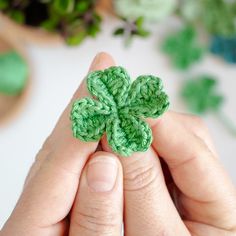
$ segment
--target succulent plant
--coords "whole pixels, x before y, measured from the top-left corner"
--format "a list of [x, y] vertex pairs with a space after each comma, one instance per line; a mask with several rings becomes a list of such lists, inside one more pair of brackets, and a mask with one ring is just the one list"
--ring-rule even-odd
[[100, 30], [101, 18], [95, 9], [96, 1], [94, 0], [36, 0], [32, 1], [28, 0], [0, 0], [0, 10], [14, 20], [20, 24], [24, 24], [35, 27], [41, 27], [51, 32], [55, 32], [61, 34], [65, 40], [69, 45], [73, 45], [80, 44], [87, 36], [91, 37], [95, 37]]

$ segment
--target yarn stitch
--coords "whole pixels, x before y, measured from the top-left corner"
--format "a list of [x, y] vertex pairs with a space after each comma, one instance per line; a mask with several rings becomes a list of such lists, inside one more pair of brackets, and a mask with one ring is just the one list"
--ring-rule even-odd
[[162, 91], [163, 87], [161, 79], [151, 75], [147, 75], [139, 76], [131, 85], [131, 80], [126, 70], [121, 67], [111, 67], [103, 71], [99, 71], [91, 72], [87, 77], [87, 88], [91, 95], [98, 99], [98, 101], [88, 97], [75, 101], [72, 107], [71, 115], [72, 127], [74, 137], [86, 142], [93, 141], [99, 141], [106, 131], [107, 140], [113, 151], [122, 156], [130, 156], [133, 152], [146, 151], [152, 143], [152, 132], [149, 126], [143, 119], [148, 117], [152, 118], [156, 118], [163, 114], [167, 109], [169, 105], [169, 100], [167, 94]]

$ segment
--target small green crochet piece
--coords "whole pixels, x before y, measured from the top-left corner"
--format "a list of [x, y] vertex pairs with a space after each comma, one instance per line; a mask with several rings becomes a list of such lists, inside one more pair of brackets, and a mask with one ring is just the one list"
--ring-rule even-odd
[[162, 48], [163, 52], [169, 55], [172, 61], [172, 64], [177, 68], [183, 70], [188, 69], [193, 63], [198, 61], [203, 57], [204, 51], [202, 47], [199, 44], [197, 40], [197, 34], [194, 28], [189, 26], [182, 29], [176, 33], [171, 35], [166, 38], [162, 46]]
[[87, 142], [92, 141], [99, 141], [104, 133], [106, 132], [108, 142], [113, 151], [122, 156], [130, 156], [133, 152], [146, 151], [152, 143], [152, 132], [149, 126], [142, 118], [156, 118], [163, 114], [167, 109], [169, 105], [169, 100], [167, 94], [162, 91], [163, 87], [161, 79], [152, 75], [140, 76], [131, 84], [131, 80], [126, 70], [121, 67], [111, 67], [103, 71], [99, 71], [91, 72], [87, 77], [87, 87], [91, 95], [98, 99], [98, 101], [88, 97], [75, 101], [72, 107], [71, 115], [72, 127], [74, 137]]
[[193, 79], [187, 80], [184, 84], [181, 91], [181, 95], [189, 110], [195, 113], [202, 115], [210, 112], [213, 113], [215, 117], [219, 119], [219, 120], [232, 135], [236, 137], [236, 127], [234, 123], [223, 113], [222, 109], [224, 101], [224, 96], [217, 91], [217, 79], [210, 75], [200, 75]]
[[17, 53], [13, 51], [10, 51], [3, 54], [0, 54], [0, 93], [2, 93], [8, 95], [13, 95], [11, 96], [18, 95], [24, 88], [27, 80], [28, 74], [28, 66], [24, 59]]
[[216, 79], [211, 76], [207, 75], [201, 75], [194, 79], [187, 80], [184, 84], [182, 90], [181, 94], [189, 109], [190, 110], [199, 114], [203, 114], [208, 112], [209, 111], [216, 111], [220, 110], [224, 100], [224, 97], [220, 94], [218, 93], [216, 89], [217, 83]]

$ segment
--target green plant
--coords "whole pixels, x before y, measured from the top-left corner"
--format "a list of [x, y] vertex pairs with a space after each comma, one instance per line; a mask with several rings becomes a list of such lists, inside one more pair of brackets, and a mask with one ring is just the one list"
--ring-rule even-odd
[[101, 17], [95, 10], [96, 1], [92, 0], [36, 0], [32, 1], [28, 0], [0, 0], [0, 10], [14, 20], [19, 23], [28, 25], [36, 27], [41, 27], [51, 32], [55, 32], [61, 34], [65, 40], [69, 45], [73, 45], [80, 44], [87, 36], [91, 37], [95, 37], [100, 30]]
[[150, 32], [144, 28], [144, 18], [142, 17], [140, 17], [133, 21], [123, 18], [123, 26], [117, 28], [113, 33], [114, 36], [122, 36], [124, 37], [124, 41], [126, 46], [129, 46], [132, 41], [133, 37], [138, 37], [145, 38], [149, 36], [150, 34]]

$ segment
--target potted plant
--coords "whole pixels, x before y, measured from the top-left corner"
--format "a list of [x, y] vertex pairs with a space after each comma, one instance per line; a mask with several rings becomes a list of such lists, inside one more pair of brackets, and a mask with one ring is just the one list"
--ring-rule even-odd
[[95, 37], [100, 30], [101, 18], [100, 14], [97, 9], [97, 1], [93, 0], [36, 0], [32, 1], [28, 0], [0, 0], [0, 28], [8, 34], [14, 34], [26, 41], [41, 42], [52, 42], [64, 40], [68, 45], [79, 45], [86, 37]]

